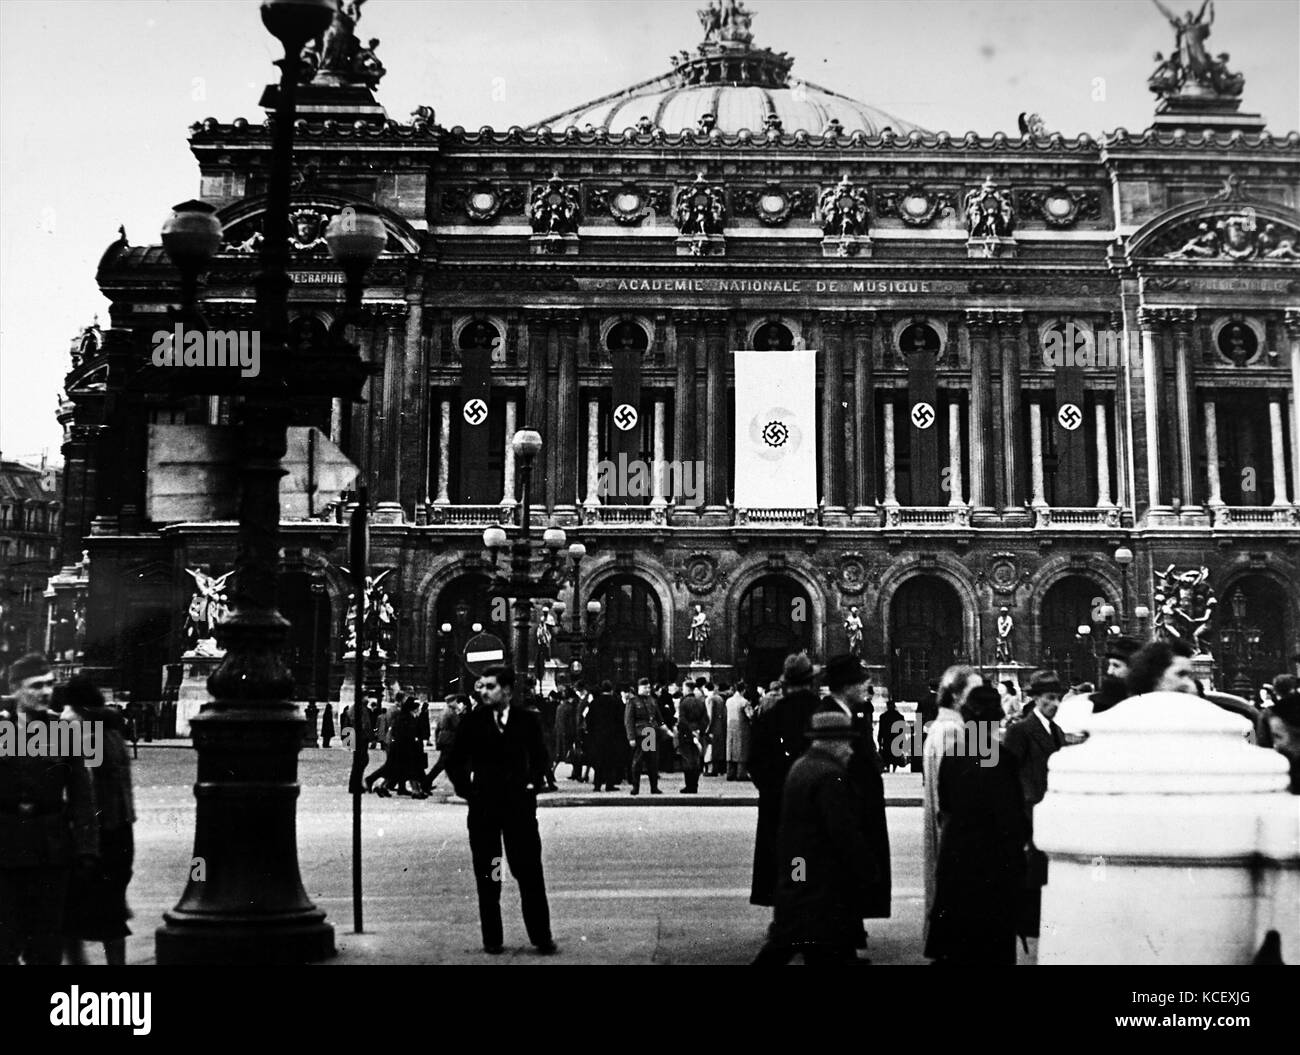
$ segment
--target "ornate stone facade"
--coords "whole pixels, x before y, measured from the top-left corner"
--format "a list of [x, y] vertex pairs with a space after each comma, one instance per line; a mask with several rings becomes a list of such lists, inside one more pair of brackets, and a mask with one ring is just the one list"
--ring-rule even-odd
[[[1300, 647], [1299, 270], [1293, 252], [1299, 232], [1300, 136], [1163, 111], [1153, 129], [1104, 135], [932, 133], [840, 96], [806, 108], [790, 82], [791, 57], [753, 45], [752, 13], [733, 3], [709, 8], [705, 41], [662, 79], [524, 128], [468, 130], [440, 125], [426, 106], [404, 125], [378, 112], [354, 119], [356, 85], [311, 87], [348, 96], [332, 116], [318, 94], [296, 149], [305, 178], [293, 207], [325, 216], [351, 202], [376, 206], [391, 238], [372, 275], [358, 340], [374, 369], [365, 404], [303, 403], [298, 414], [355, 460], [386, 515], [372, 532], [373, 565], [392, 569], [394, 677], [423, 691], [448, 691], [475, 625], [509, 638], [507, 608], [488, 591], [482, 529], [518, 518], [519, 490], [507, 436], [526, 425], [543, 435], [532, 500], [537, 526], [556, 521], [589, 550], [560, 628], [596, 597], [589, 653], [559, 639], [557, 654], [599, 677], [660, 676], [691, 660], [690, 615], [699, 604], [709, 623], [709, 660], [735, 675], [769, 682], [786, 652], [806, 648], [820, 659], [846, 649], [856, 607], [863, 657], [901, 699], [914, 699], [949, 661], [997, 662], [1001, 608], [1011, 619], [1000, 653], [1095, 681], [1097, 655], [1076, 631], [1106, 610], [1135, 633], [1151, 632], [1157, 570], [1203, 566], [1220, 599], [1205, 636], [1226, 685], [1278, 672]], [[145, 489], [146, 423], [229, 421], [230, 397], [178, 399], [129, 387], [143, 344], [175, 297], [161, 251], [120, 241], [101, 260], [97, 281], [112, 304], [112, 326], [78, 353], [69, 377], [69, 550], [92, 554], [88, 663], [106, 683], [148, 694], [155, 655], [137, 646], [146, 631], [179, 655], [187, 567], [229, 566], [233, 526], [150, 522]], [[809, 348], [817, 353], [817, 505], [813, 508], [735, 508], [732, 350]], [[255, 259], [243, 251], [264, 206], [267, 129], [256, 122], [195, 125], [190, 142], [229, 238], [208, 279], [204, 309], [216, 325], [252, 300]], [[284, 610], [295, 623], [295, 675], [310, 679], [312, 627], [334, 644], [347, 605], [345, 509], [285, 526]], [[305, 218], [291, 302], [306, 339], [329, 330], [341, 301], [342, 277], [312, 248]], [[601, 464], [651, 467], [649, 494], [609, 495], [598, 488]], [[764, 87], [773, 108], [735, 127], [737, 108], [716, 105], [727, 84]], [[343, 673], [337, 647], [321, 661], [335, 691]], [[538, 258], [534, 240], [556, 236], [566, 248]], [[1062, 356], [1048, 356], [1049, 336], [1066, 334]]]

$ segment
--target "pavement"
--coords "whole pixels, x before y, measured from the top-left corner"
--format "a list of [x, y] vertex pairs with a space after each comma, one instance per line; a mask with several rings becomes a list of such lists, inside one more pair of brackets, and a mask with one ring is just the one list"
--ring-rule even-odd
[[[560, 792], [540, 796], [539, 825], [558, 956], [538, 957], [526, 943], [514, 880], [506, 878], [502, 902], [507, 951], [499, 957], [482, 952], [463, 803], [445, 798], [363, 797], [363, 933], [354, 935], [351, 890], [351, 797], [344, 791], [350, 759], [347, 751], [304, 749], [299, 763], [298, 854], [304, 888], [335, 928], [338, 955], [328, 964], [747, 964], [761, 947], [771, 912], [748, 903], [753, 847], [755, 797], [751, 783], [705, 777], [698, 796], [680, 795], [681, 774], [664, 774], [662, 796], [592, 792], [587, 784], [571, 788], [566, 766], [560, 766]], [[137, 810], [135, 875], [127, 897], [136, 913], [127, 950], [130, 964], [151, 964], [154, 958], [153, 931], [181, 895], [190, 868], [194, 826], [194, 753], [142, 743], [134, 767]], [[887, 810], [893, 862], [893, 914], [889, 920], [870, 921], [870, 957], [874, 964], [919, 964], [923, 896], [920, 868], [921, 814], [913, 805], [891, 805]], [[919, 800], [919, 777], [910, 773], [885, 776], [891, 802]], [[102, 962], [102, 952], [93, 949], [90, 962]]]

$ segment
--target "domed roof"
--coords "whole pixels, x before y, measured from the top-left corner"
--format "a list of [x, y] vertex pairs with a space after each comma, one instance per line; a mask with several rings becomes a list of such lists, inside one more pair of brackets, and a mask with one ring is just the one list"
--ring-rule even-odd
[[598, 128], [618, 134], [631, 127], [675, 133], [685, 129], [735, 134], [745, 128], [753, 133], [773, 129], [788, 134], [803, 131], [817, 136], [833, 129], [848, 136], [859, 130], [873, 136], [888, 128], [901, 137], [921, 127], [874, 107], [788, 75], [794, 61], [787, 53], [755, 48], [749, 28], [753, 16], [739, 0], [714, 1], [700, 15], [707, 35], [694, 54], [684, 51], [674, 58], [672, 71], [535, 123], [534, 127], [548, 127], [556, 130]]

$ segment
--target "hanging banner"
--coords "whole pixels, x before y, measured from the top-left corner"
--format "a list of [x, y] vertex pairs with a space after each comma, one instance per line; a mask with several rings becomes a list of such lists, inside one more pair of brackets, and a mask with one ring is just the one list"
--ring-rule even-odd
[[766, 508], [811, 509], [817, 506], [816, 448], [816, 351], [807, 349], [791, 351], [735, 351], [735, 507], [745, 509]]
[[499, 473], [492, 472], [489, 465], [489, 450], [491, 435], [491, 350], [483, 346], [462, 349], [460, 404], [452, 413], [459, 414], [460, 493], [457, 498], [466, 504], [491, 504], [500, 501], [502, 488]]
[[1057, 399], [1055, 421], [1051, 422], [1057, 455], [1055, 505], [1079, 507], [1088, 505], [1088, 461], [1090, 453], [1086, 414], [1084, 371], [1078, 367], [1063, 366], [1056, 369], [1055, 376]]
[[[620, 348], [611, 353], [613, 368], [609, 428], [609, 460], [616, 465], [630, 465], [641, 457], [642, 439], [646, 423], [642, 421], [641, 404], [641, 366], [643, 353], [636, 349]], [[607, 504], [642, 504], [647, 500], [644, 496], [627, 494], [628, 489], [615, 486], [606, 488], [600, 500]]]

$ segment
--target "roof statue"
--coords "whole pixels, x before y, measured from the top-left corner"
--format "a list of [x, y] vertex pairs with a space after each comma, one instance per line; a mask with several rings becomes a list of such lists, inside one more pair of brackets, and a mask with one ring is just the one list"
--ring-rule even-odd
[[1244, 86], [1244, 75], [1231, 73], [1227, 65], [1230, 56], [1224, 52], [1213, 58], [1207, 50], [1206, 43], [1214, 17], [1213, 0], [1204, 0], [1196, 16], [1189, 10], [1180, 18], [1158, 0], [1152, 0], [1176, 32], [1175, 49], [1167, 58], [1157, 51], [1155, 57], [1158, 64], [1148, 82], [1151, 91], [1163, 98], [1181, 95], [1217, 97], [1235, 97], [1240, 95]]
[[705, 31], [705, 43], [715, 42], [722, 44], [733, 44], [745, 46], [752, 44], [753, 38], [751, 27], [753, 13], [746, 10], [741, 0], [710, 0], [709, 6], [697, 12]]
[[332, 23], [320, 36], [307, 42], [301, 52], [302, 70], [300, 76], [300, 82], [342, 86], [362, 86], [374, 89], [387, 71], [375, 55], [380, 41], [372, 37], [364, 48], [354, 32], [365, 0], [343, 0], [337, 6]]

